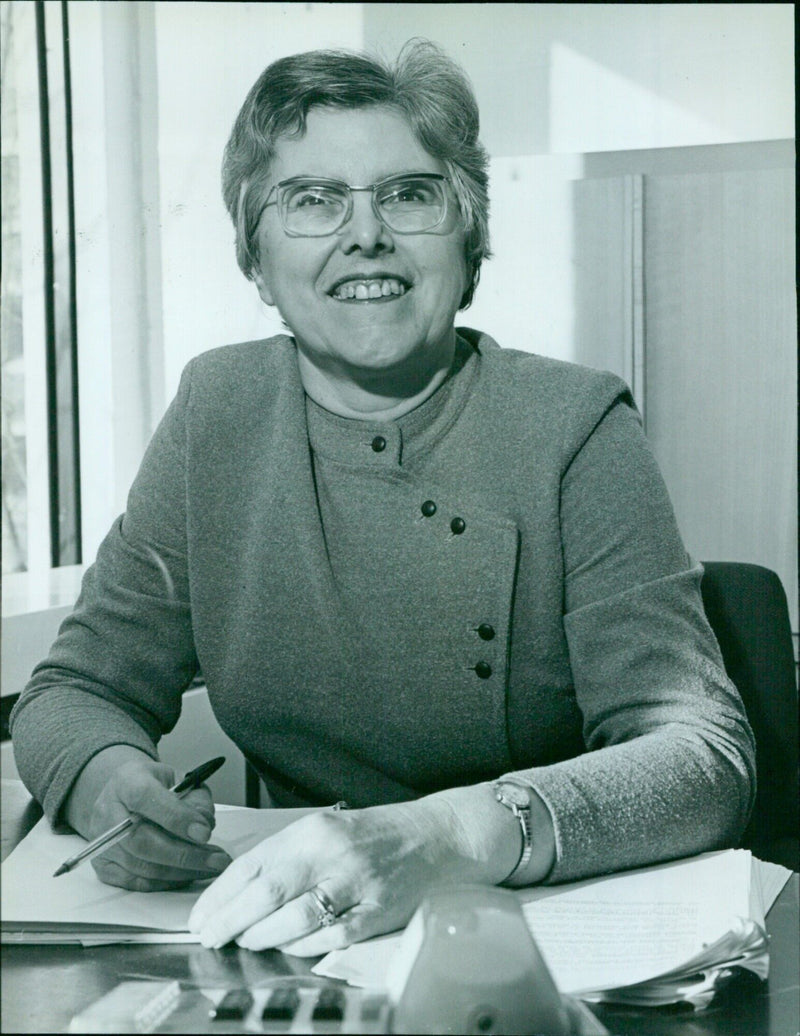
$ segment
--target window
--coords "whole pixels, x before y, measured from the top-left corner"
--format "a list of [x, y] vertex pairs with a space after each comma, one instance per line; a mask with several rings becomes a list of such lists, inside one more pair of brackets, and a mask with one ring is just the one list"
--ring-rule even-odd
[[70, 75], [67, 3], [54, 0], [33, 3], [5, 0], [0, 5], [2, 37], [2, 254], [2, 423], [3, 573], [20, 572], [78, 563], [81, 559], [80, 472], [78, 425], [74, 220], [72, 177]]

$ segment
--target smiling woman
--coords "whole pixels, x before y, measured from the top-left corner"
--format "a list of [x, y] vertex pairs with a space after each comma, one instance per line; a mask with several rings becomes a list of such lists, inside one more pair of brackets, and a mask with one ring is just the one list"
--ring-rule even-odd
[[[305, 389], [317, 403], [343, 416], [397, 417], [411, 409], [442, 382], [453, 361], [455, 342], [453, 317], [466, 290], [465, 227], [455, 197], [447, 203], [448, 182], [432, 179], [425, 230], [408, 231], [409, 215], [397, 216], [397, 194], [391, 193], [393, 183], [414, 184], [421, 178], [443, 176], [443, 166], [419, 144], [404, 116], [384, 105], [352, 110], [314, 109], [307, 114], [303, 137], [286, 140], [278, 147], [270, 171], [279, 186], [279, 202], [264, 206], [254, 242], [259, 259], [252, 274], [264, 302], [276, 306], [294, 332]], [[346, 202], [322, 235], [316, 218], [311, 232], [300, 233], [308, 217], [297, 218], [293, 205], [300, 177], [306, 184], [309, 178], [342, 178]], [[378, 186], [354, 193], [349, 183], [374, 183]], [[386, 220], [386, 210], [393, 225], [400, 219], [405, 227], [400, 235]], [[300, 197], [308, 208], [308, 186]], [[315, 213], [318, 208], [319, 188], [315, 189]], [[419, 225], [419, 205], [413, 208]]]
[[[237, 232], [237, 260], [266, 303], [277, 307], [290, 334], [210, 351], [189, 363], [175, 399], [153, 437], [122, 517], [111, 529], [85, 579], [81, 599], [17, 706], [11, 721], [20, 772], [53, 821], [62, 817], [90, 839], [134, 811], [150, 821], [93, 863], [103, 881], [139, 889], [172, 887], [223, 872], [198, 900], [189, 923], [206, 945], [276, 946], [314, 955], [404, 925], [428, 889], [457, 882], [519, 885], [576, 878], [736, 843], [751, 808], [754, 768], [752, 735], [702, 609], [699, 567], [689, 560], [627, 386], [615, 376], [505, 348], [454, 320], [473, 298], [482, 260], [489, 254], [486, 155], [478, 138], [478, 111], [465, 77], [435, 46], [417, 40], [391, 65], [341, 51], [300, 54], [269, 65], [248, 95], [225, 151], [222, 189]], [[232, 862], [211, 844], [212, 802], [203, 788], [179, 802], [167, 791], [173, 776], [157, 759], [157, 741], [179, 718], [181, 693], [201, 667], [218, 722], [245, 752], [280, 807], [348, 801], [350, 810], [320, 810]]]

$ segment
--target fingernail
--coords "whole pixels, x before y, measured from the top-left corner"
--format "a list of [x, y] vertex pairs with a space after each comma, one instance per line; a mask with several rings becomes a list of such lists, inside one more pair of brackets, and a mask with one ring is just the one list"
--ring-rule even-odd
[[187, 832], [190, 839], [199, 842], [206, 842], [210, 836], [210, 830], [207, 825], [197, 822], [193, 822], [188, 827]]
[[224, 853], [219, 852], [215, 852], [208, 858], [207, 863], [209, 869], [217, 870], [220, 873], [225, 870], [231, 861], [229, 857]]

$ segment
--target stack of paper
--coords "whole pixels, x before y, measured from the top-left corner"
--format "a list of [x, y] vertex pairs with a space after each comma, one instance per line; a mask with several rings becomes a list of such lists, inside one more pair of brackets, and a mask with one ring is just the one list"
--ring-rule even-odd
[[[747, 850], [729, 850], [567, 885], [521, 890], [519, 896], [528, 925], [561, 992], [592, 1002], [607, 1000], [642, 1005], [688, 1002], [699, 1008], [706, 1005], [735, 966], [745, 968], [765, 979], [769, 967], [764, 917], [791, 873], [787, 869], [755, 860]], [[317, 973], [376, 989], [383, 989], [387, 970], [401, 937], [393, 935], [331, 953], [316, 966]]]
[[[90, 862], [85, 862], [72, 871], [54, 879], [53, 873], [64, 860], [86, 845], [78, 835], [55, 835], [43, 817], [2, 864], [2, 910], [0, 940], [4, 943], [60, 943], [77, 942], [87, 946], [115, 942], [198, 942], [197, 936], [186, 931], [189, 914], [203, 887], [199, 885], [180, 891], [137, 893], [102, 884], [96, 876]], [[312, 811], [307, 809], [264, 810], [217, 806], [213, 843], [222, 847], [233, 857], [240, 855], [265, 838]]]

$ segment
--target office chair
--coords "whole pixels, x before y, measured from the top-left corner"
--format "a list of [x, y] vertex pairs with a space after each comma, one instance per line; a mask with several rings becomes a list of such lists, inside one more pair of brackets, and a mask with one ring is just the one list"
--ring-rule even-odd
[[760, 858], [798, 870], [800, 866], [800, 786], [798, 782], [798, 694], [787, 600], [780, 579], [774, 572], [754, 564], [726, 562], [705, 562], [701, 590], [706, 613], [719, 643], [727, 673], [741, 695], [756, 741], [758, 789], [753, 814], [740, 843]]

